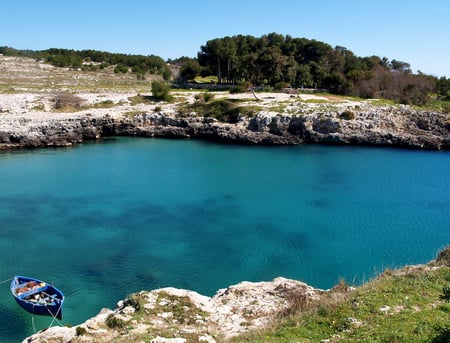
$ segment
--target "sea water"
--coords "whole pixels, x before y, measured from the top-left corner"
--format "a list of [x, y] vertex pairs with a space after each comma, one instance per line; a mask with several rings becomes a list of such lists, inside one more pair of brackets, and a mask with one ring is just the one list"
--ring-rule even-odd
[[434, 258], [439, 250], [450, 243], [450, 153], [381, 148], [309, 145], [290, 147], [271, 147], [223, 145], [199, 141], [121, 138], [66, 149], [26, 151], [0, 154], [0, 317], [0, 342], [16, 342], [44, 327], [59, 324], [50, 317], [32, 316], [17, 306], [9, 292], [9, 279], [15, 275], [33, 276], [54, 284], [64, 292], [66, 297], [62, 325], [76, 325], [95, 315], [104, 307], [114, 308], [116, 302], [133, 292], [169, 286], [190, 289], [211, 297], [219, 289], [244, 280], [255, 281], [270, 280], [278, 276], [298, 279], [320, 288], [329, 289], [342, 278], [352, 284], [361, 284], [384, 270], [408, 264], [425, 263]]

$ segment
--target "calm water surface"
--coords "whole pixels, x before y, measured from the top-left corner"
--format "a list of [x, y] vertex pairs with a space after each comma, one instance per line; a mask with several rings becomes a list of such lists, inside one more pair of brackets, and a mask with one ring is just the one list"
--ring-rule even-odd
[[[342, 277], [351, 283], [361, 283], [388, 267], [427, 262], [436, 256], [437, 251], [450, 243], [450, 153], [371, 148], [316, 146], [281, 147], [253, 147], [215, 144], [202, 142], [152, 139], [117, 139], [98, 144], [88, 144], [76, 148], [0, 154], [0, 280], [7, 280], [17, 274], [37, 277], [57, 285], [66, 295], [63, 323], [75, 325], [98, 313], [102, 307], [114, 307], [116, 302], [132, 292], [168, 286], [191, 289], [210, 296], [218, 289], [244, 280], [259, 281], [281, 276], [302, 280], [316, 287], [330, 288]], [[32, 316], [18, 307], [9, 293], [8, 281], [0, 284], [0, 342], [15, 342], [50, 324], [52, 318]]]

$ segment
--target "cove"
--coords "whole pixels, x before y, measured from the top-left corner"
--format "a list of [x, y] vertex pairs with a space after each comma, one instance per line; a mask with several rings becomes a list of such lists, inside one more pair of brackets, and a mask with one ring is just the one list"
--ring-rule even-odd
[[[118, 138], [67, 149], [25, 151], [0, 154], [0, 261], [0, 280], [6, 280], [17, 274], [33, 276], [53, 283], [65, 292], [66, 300], [62, 324], [76, 325], [95, 315], [104, 307], [113, 308], [118, 300], [133, 292], [169, 286], [189, 289], [211, 296], [217, 290], [242, 281], [264, 281], [280, 276], [301, 280], [315, 287], [330, 288], [342, 278], [352, 284], [361, 284], [387, 268], [427, 262], [435, 257], [438, 250], [450, 244], [450, 152], [420, 151], [361, 147], [309, 145], [282, 147], [223, 145], [203, 141]], [[52, 318], [32, 316], [18, 307], [9, 293], [8, 282], [0, 285], [1, 342], [16, 342], [50, 324]]]

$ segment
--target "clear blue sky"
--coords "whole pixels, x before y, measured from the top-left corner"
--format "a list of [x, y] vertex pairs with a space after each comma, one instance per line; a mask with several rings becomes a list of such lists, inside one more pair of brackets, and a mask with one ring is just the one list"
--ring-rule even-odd
[[84, 0], [71, 1], [31, 0], [3, 1], [1, 8], [0, 31], [0, 46], [8, 46], [19, 49], [41, 50], [54, 47], [80, 50], [91, 49], [131, 54], [158, 55], [165, 59], [184, 56], [195, 57], [201, 46], [211, 39], [242, 34], [258, 37], [271, 32], [317, 40], [336, 46], [344, 46], [360, 57], [375, 55], [410, 63], [414, 72], [421, 71], [427, 74], [450, 77], [450, 0], [444, 0], [340, 0], [308, 0], [221, 0], [130, 0], [126, 1]]

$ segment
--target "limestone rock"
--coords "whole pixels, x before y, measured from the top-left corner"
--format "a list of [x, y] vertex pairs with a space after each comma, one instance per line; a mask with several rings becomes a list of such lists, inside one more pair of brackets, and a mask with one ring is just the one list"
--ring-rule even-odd
[[[163, 342], [176, 343], [187, 342], [186, 337], [200, 341], [212, 343], [235, 336], [247, 331], [267, 325], [277, 313], [290, 305], [290, 295], [297, 291], [311, 301], [318, 300], [324, 291], [316, 289], [302, 282], [279, 277], [269, 282], [243, 282], [217, 291], [213, 297], [208, 297], [193, 291], [168, 287], [152, 291], [144, 291], [134, 294], [135, 301], [144, 302], [139, 313], [132, 308], [132, 304], [126, 300], [118, 302], [118, 306], [115, 310], [103, 309], [98, 315], [75, 327], [71, 328], [53, 327], [38, 333], [23, 341], [25, 342], [108, 342], [118, 337], [123, 341], [144, 335], [148, 335], [150, 342]], [[121, 325], [112, 328], [108, 327], [107, 322], [112, 316], [116, 319], [115, 323], [123, 323], [127, 329], [123, 330]], [[168, 333], [174, 338], [165, 337], [161, 333]]]

